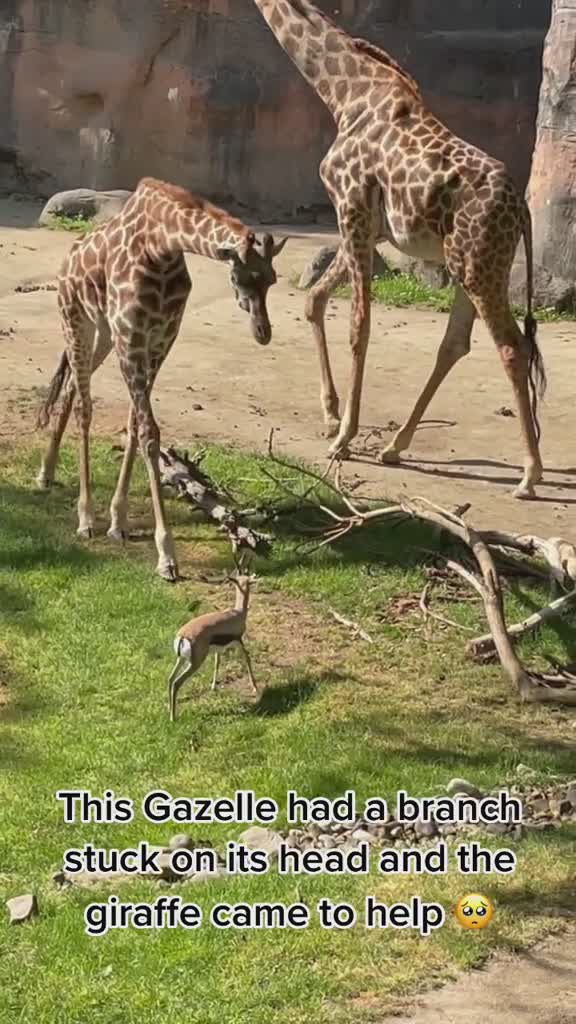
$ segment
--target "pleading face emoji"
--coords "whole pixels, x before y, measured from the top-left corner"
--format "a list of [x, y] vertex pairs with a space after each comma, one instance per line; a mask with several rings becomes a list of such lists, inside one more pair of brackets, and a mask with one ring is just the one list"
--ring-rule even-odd
[[493, 916], [494, 910], [493, 904], [488, 897], [477, 893], [471, 893], [461, 898], [457, 904], [455, 910], [455, 916], [461, 926], [470, 930], [480, 930], [486, 927], [490, 922]]

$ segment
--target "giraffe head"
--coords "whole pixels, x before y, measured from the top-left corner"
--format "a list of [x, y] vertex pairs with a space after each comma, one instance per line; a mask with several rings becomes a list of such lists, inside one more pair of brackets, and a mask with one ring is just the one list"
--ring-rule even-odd
[[273, 264], [274, 257], [282, 250], [288, 239], [284, 238], [276, 244], [271, 234], [266, 234], [258, 241], [253, 233], [249, 231], [237, 247], [223, 247], [218, 250], [217, 257], [230, 264], [230, 278], [236, 301], [241, 309], [250, 314], [250, 325], [255, 340], [262, 345], [267, 345], [271, 339], [272, 330], [266, 304], [268, 290], [277, 280]]

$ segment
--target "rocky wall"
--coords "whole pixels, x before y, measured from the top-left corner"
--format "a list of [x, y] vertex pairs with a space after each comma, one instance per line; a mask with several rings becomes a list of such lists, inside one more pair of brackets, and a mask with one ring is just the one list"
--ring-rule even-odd
[[[314, 218], [329, 206], [316, 169], [334, 134], [329, 114], [277, 44], [251, 0], [28, 0], [0, 0], [0, 189], [47, 196], [57, 190], [80, 186], [102, 189], [131, 188], [145, 173], [171, 180], [252, 215], [268, 219]], [[543, 42], [550, 18], [550, 0], [338, 0], [320, 0], [320, 6], [354, 31], [384, 47], [405, 64], [421, 84], [430, 106], [453, 130], [507, 161], [522, 186], [527, 182], [534, 136]]]

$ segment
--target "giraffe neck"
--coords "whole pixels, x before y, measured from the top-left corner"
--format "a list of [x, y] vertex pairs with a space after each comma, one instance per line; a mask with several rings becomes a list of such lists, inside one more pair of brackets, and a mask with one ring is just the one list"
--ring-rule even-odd
[[151, 179], [144, 179], [140, 184], [134, 198], [139, 197], [139, 202], [143, 204], [148, 224], [148, 247], [154, 256], [160, 257], [180, 252], [202, 255], [217, 260], [217, 251], [223, 247], [237, 247], [246, 240], [249, 230], [246, 226], [223, 210], [177, 187]]
[[372, 68], [365, 69], [358, 57], [353, 39], [315, 6], [307, 0], [284, 0], [281, 4], [276, 0], [255, 0], [256, 5], [280, 44], [296, 65], [304, 77], [320, 96], [337, 121], [350, 91], [350, 80], [359, 72], [369, 71], [366, 77], [371, 77]]

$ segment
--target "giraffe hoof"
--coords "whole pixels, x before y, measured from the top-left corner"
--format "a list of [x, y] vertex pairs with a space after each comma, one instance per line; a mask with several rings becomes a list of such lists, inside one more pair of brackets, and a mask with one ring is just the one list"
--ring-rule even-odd
[[537, 498], [537, 495], [533, 485], [531, 484], [520, 484], [513, 492], [513, 497], [519, 500], [533, 500]]
[[89, 540], [93, 539], [94, 535], [94, 529], [90, 526], [85, 527], [79, 527], [76, 532], [78, 537], [85, 540]]
[[330, 458], [336, 458], [342, 461], [347, 460], [350, 456], [350, 450], [347, 442], [339, 442], [337, 440], [329, 447], [328, 453]]
[[380, 463], [396, 465], [401, 462], [401, 454], [394, 447], [390, 446], [382, 450], [379, 457]]
[[330, 418], [326, 420], [324, 435], [328, 439], [337, 437], [340, 429], [340, 421], [336, 418]]
[[122, 543], [126, 542], [127, 538], [127, 531], [117, 528], [110, 527], [107, 533], [107, 537], [115, 541]]
[[162, 563], [158, 565], [157, 572], [160, 577], [165, 580], [172, 583], [177, 582], [180, 578], [177, 566], [174, 562], [168, 562], [166, 563]]

